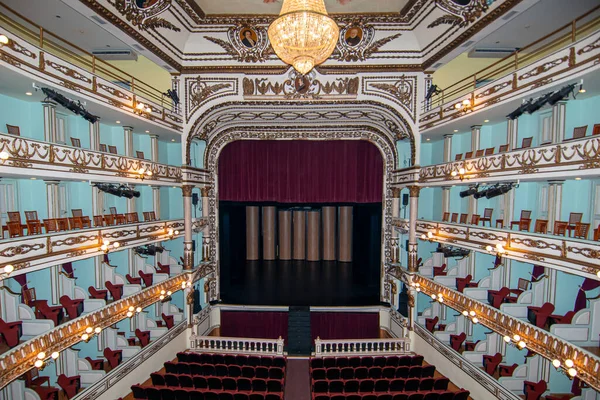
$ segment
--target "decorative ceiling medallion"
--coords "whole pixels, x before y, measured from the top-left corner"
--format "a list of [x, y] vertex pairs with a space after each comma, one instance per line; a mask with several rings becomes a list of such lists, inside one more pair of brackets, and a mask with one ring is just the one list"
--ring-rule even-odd
[[107, 0], [113, 6], [133, 25], [144, 31], [151, 29], [164, 28], [179, 32], [179, 28], [163, 18], [157, 16], [171, 7], [171, 0]]
[[361, 22], [352, 22], [341, 29], [336, 49], [331, 57], [339, 61], [355, 62], [356, 61], [364, 61], [369, 58], [372, 54], [376, 52], [384, 45], [401, 36], [401, 32], [373, 42], [375, 34], [375, 30], [373, 26], [364, 24]]
[[434, 4], [438, 7], [448, 13], [443, 16], [438, 18], [430, 24], [429, 23], [428, 28], [431, 28], [446, 24], [454, 26], [465, 27], [473, 22], [489, 9], [488, 0], [436, 0]]
[[262, 27], [243, 24], [233, 27], [228, 30], [228, 41], [217, 38], [206, 36], [204, 38], [222, 47], [228, 55], [241, 62], [265, 62], [270, 56], [274, 54], [273, 50], [269, 43], [266, 29]]

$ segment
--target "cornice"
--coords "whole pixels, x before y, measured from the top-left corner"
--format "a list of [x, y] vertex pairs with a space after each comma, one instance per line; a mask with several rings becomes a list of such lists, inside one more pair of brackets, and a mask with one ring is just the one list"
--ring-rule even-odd
[[[409, 72], [422, 72], [424, 67], [420, 64], [409, 64], [405, 65], [397, 64], [392, 65], [357, 65], [321, 66], [315, 68], [321, 75], [348, 75], [362, 73], [367, 73], [380, 72], [384, 73]], [[210, 67], [194, 66], [182, 67], [181, 72], [183, 74], [221, 73], [226, 74], [237, 73], [249, 75], [280, 75], [285, 73], [290, 69], [290, 65], [276, 66], [253, 66], [237, 65], [235, 66], [208, 66]]]

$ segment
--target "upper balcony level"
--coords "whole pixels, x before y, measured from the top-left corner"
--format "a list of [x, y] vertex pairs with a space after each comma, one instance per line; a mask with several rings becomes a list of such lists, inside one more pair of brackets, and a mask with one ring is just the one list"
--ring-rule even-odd
[[505, 115], [511, 112], [509, 103], [518, 107], [520, 98], [532, 95], [553, 85], [571, 83], [576, 79], [582, 78], [597, 68], [597, 57], [600, 51], [597, 45], [600, 34], [597, 30], [600, 26], [600, 8], [597, 7], [568, 24], [524, 47], [490, 66], [443, 89], [421, 104], [421, 115], [419, 121], [420, 131], [424, 133], [439, 132], [437, 128], [446, 127], [455, 121], [462, 121], [472, 125], [480, 111]]

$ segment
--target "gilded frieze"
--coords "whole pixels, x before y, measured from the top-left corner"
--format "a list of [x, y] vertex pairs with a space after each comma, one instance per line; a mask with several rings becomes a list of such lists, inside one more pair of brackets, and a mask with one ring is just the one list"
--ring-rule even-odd
[[467, 26], [485, 13], [489, 8], [487, 0], [470, 0], [464, 5], [456, 1], [450, 0], [436, 0], [435, 2], [436, 6], [446, 12], [446, 14], [438, 18], [428, 25], [428, 28], [431, 28], [442, 25], [447, 25], [463, 27]]
[[134, 26], [138, 27], [140, 30], [145, 31], [150, 29], [155, 30], [159, 28], [164, 28], [177, 32], [181, 31], [178, 27], [163, 18], [157, 17], [171, 7], [171, 0], [153, 0], [144, 3], [150, 3], [150, 5], [139, 7], [135, 0], [108, 0], [108, 3], [115, 7], [119, 13], [123, 16]]

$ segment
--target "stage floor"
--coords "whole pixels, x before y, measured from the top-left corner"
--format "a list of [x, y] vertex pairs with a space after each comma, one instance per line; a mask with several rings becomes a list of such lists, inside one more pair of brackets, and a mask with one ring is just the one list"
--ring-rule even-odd
[[227, 304], [294, 306], [362, 306], [379, 304], [379, 276], [376, 268], [362, 268], [352, 263], [328, 262], [284, 261], [260, 261], [252, 262], [247, 262], [221, 269], [221, 300]]

